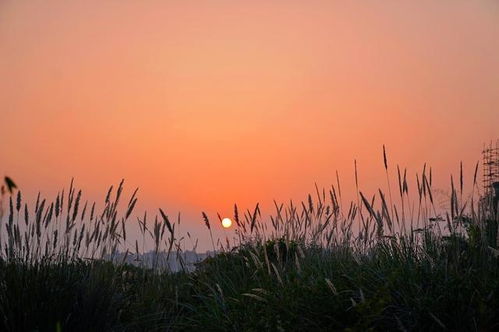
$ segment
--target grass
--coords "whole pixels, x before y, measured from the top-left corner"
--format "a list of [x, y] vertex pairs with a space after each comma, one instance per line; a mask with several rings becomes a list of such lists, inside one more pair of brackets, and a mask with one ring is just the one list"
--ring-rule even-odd
[[[137, 200], [136, 191], [121, 208], [123, 184], [109, 190], [101, 210], [82, 200], [82, 194], [71, 185], [67, 193], [61, 192], [52, 204], [39, 197], [32, 211], [23, 201], [19, 192], [8, 197], [8, 214], [3, 218], [0, 263], [0, 329], [7, 331], [88, 331], [95, 330], [137, 331], [174, 330], [183, 331], [202, 330], [250, 331], [369, 330], [495, 330], [499, 328], [499, 262], [497, 244], [497, 215], [490, 199], [479, 195], [475, 170], [471, 196], [464, 201], [462, 170], [456, 187], [452, 178], [449, 208], [439, 214], [434, 202], [431, 171], [425, 167], [416, 181], [414, 200], [410, 195], [407, 173], [397, 168], [399, 204], [390, 189], [388, 197], [381, 191], [371, 198], [358, 190], [358, 200], [342, 210], [339, 182], [328, 191], [316, 189], [303, 203], [275, 204], [275, 212], [268, 218], [262, 218], [259, 206], [244, 212], [234, 209], [237, 241], [223, 246], [218, 242], [217, 254], [204, 260], [193, 272], [186, 266], [175, 273], [157, 259], [149, 266], [128, 264], [118, 252], [140, 259], [144, 242], [153, 243], [155, 255], [175, 256], [182, 263], [183, 237], [177, 235], [181, 220], [171, 221], [164, 211], [152, 219], [147, 214], [138, 219], [141, 234], [135, 239], [125, 232]], [[211, 222], [204, 212], [202, 217], [211, 238]], [[384, 152], [384, 164], [389, 185], [389, 166]]]

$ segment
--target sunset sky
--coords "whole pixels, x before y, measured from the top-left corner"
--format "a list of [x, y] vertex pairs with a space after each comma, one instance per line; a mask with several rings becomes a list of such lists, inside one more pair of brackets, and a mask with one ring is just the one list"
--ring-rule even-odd
[[302, 199], [315, 185], [328, 186], [335, 181], [335, 170], [339, 172], [346, 195], [353, 193], [353, 160], [357, 158], [361, 187], [368, 192], [385, 187], [381, 145], [386, 144], [392, 171], [397, 163], [407, 168], [411, 177], [427, 162], [434, 167], [437, 186], [445, 186], [462, 159], [470, 178], [484, 142], [498, 138], [499, 116], [499, 2], [454, 0], [430, 1], [257, 1], [90, 1], [0, 1], [0, 174], [10, 175], [30, 198], [39, 190], [51, 197], [74, 177], [89, 199], [102, 201], [108, 186], [125, 177], [129, 191], [140, 186], [140, 211], [162, 207], [172, 215], [182, 212], [186, 230], [202, 232], [201, 212], [231, 214], [233, 203], [249, 208], [259, 201], [269, 213], [272, 200]]

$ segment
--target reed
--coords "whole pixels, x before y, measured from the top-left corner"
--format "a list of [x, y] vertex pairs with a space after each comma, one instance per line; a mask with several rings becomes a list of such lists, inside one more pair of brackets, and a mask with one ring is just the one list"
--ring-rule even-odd
[[[152, 217], [145, 213], [139, 218], [136, 211], [138, 188], [124, 201], [124, 181], [109, 188], [102, 204], [84, 200], [84, 194], [71, 182], [69, 188], [58, 193], [52, 202], [38, 195], [33, 208], [24, 200], [19, 190], [8, 195], [0, 245], [0, 324], [2, 330], [199, 330], [426, 330], [493, 330], [499, 327], [496, 309], [499, 305], [498, 219], [487, 197], [476, 197], [478, 164], [474, 170], [471, 195], [465, 195], [464, 167], [460, 165], [458, 182], [450, 177], [450, 201], [444, 211], [435, 205], [432, 170], [424, 164], [422, 172], [415, 177], [416, 185], [409, 185], [407, 170], [396, 166], [400, 204], [394, 204], [391, 195], [388, 159], [383, 148], [384, 166], [387, 178], [388, 196], [380, 189], [372, 195], [361, 189], [356, 162], [354, 162], [357, 200], [344, 206], [339, 179], [328, 189], [315, 186], [314, 193], [304, 196], [303, 202], [274, 203], [274, 211], [268, 217], [263, 214], [258, 203], [254, 208], [242, 210], [234, 204], [235, 238], [215, 241], [212, 230], [216, 226], [204, 211], [201, 216], [210, 236], [213, 252], [193, 269], [187, 259], [186, 240], [196, 249], [198, 241], [180, 234], [180, 214], [174, 222], [162, 208]], [[135, 219], [140, 233], [134, 235], [127, 229]], [[175, 270], [170, 264], [172, 257], [179, 264]], [[145, 261], [148, 254], [152, 254], [152, 261]]]

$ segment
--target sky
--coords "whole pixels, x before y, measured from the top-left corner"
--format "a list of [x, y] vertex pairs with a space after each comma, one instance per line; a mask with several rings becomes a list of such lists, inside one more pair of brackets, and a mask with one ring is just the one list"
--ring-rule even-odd
[[438, 186], [445, 187], [463, 160], [465, 172], [471, 176], [484, 143], [498, 137], [499, 109], [499, 4], [496, 0], [389, 1], [294, 1], [262, 0], [242, 1], [100, 1], [84, 0], [60, 1], [0, 1], [0, 173], [11, 176], [29, 198], [39, 190], [49, 197], [68, 184], [72, 177], [90, 200], [103, 200], [108, 186], [125, 177], [128, 191], [140, 186], [138, 211], [163, 208], [171, 215], [182, 213], [185, 230], [202, 232], [201, 211], [230, 215], [234, 203], [247, 208], [259, 202], [269, 214], [272, 200], [303, 199], [315, 184], [326, 187], [334, 183], [337, 170], [346, 196], [353, 193], [353, 160], [357, 159], [361, 188], [369, 193], [385, 186], [382, 147], [385, 143], [392, 176], [396, 164], [407, 167], [411, 177], [426, 163], [433, 167]]

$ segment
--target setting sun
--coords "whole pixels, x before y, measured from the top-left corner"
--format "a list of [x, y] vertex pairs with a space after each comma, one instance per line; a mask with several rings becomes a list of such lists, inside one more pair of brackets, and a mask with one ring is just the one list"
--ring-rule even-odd
[[232, 220], [229, 218], [224, 218], [222, 221], [222, 226], [225, 228], [230, 228], [232, 225]]

